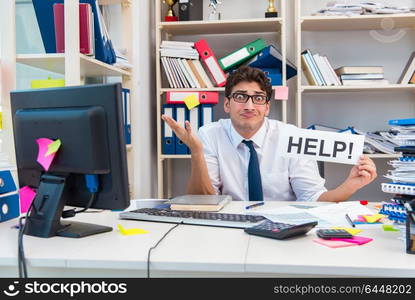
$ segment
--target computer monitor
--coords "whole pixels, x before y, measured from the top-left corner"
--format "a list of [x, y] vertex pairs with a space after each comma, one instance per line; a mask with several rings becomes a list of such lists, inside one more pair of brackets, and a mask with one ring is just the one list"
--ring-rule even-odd
[[[29, 186], [37, 190], [36, 196], [31, 207], [25, 226], [25, 234], [41, 237], [63, 236], [70, 237], [80, 237], [112, 230], [110, 227], [78, 222], [66, 222], [61, 220], [64, 210], [65, 205], [77, 207], [118, 210], [126, 208], [129, 204], [128, 178], [125, 139], [123, 120], [121, 94], [121, 84], [104, 84], [34, 90], [15, 91], [11, 93], [11, 101], [17, 168], [20, 187]], [[37, 138], [60, 139], [61, 145], [48, 171], [37, 162], [38, 150]], [[98, 180], [97, 190], [95, 184]]]

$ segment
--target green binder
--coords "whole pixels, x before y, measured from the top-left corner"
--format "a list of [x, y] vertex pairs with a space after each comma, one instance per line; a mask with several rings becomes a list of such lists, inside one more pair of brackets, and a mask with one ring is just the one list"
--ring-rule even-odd
[[239, 49], [224, 57], [218, 60], [221, 67], [225, 71], [231, 69], [236, 66], [242, 64], [250, 58], [257, 54], [266, 47], [266, 43], [262, 38], [256, 40], [245, 45]]

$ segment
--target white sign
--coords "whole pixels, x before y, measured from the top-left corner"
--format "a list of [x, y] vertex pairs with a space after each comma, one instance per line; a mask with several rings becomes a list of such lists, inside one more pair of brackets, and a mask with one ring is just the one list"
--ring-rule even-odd
[[339, 133], [315, 130], [295, 128], [295, 127], [280, 132], [278, 141], [277, 152], [280, 155], [288, 157], [299, 157], [316, 160], [349, 164], [356, 164], [363, 152], [364, 140], [364, 136], [360, 135], [344, 133]]

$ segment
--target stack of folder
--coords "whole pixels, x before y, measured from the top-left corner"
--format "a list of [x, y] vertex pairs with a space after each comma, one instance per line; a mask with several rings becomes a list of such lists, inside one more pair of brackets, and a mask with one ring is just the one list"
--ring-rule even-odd
[[12, 173], [16, 169], [11, 167], [2, 166], [0, 169], [0, 182], [2, 183], [0, 186], [0, 222], [6, 221], [20, 216], [20, 209], [19, 196], [15, 182]]
[[[116, 55], [98, 4], [97, 0], [79, 0], [80, 4], [80, 53], [95, 55], [96, 59], [108, 64], [114, 64], [116, 61]], [[62, 21], [63, 19], [63, 8], [64, 0], [33, 0], [33, 4], [46, 53], [56, 53], [64, 50], [64, 33]]]
[[[189, 121], [192, 129], [195, 133], [202, 126], [213, 122], [213, 104], [201, 104], [190, 110], [186, 106], [185, 104], [171, 104], [181, 102], [172, 100], [178, 98], [171, 94], [167, 96], [170, 100], [168, 104], [163, 105], [163, 114], [171, 117], [182, 126], [185, 127], [185, 121]], [[162, 153], [168, 155], [183, 155], [190, 154], [189, 148], [179, 139], [176, 136], [172, 130], [166, 122], [163, 122], [162, 133]], [[213, 93], [210, 97], [214, 98], [219, 96]]]

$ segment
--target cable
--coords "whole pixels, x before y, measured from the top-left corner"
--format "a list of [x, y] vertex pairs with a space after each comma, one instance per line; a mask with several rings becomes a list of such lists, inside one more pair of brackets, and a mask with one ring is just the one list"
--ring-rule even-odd
[[96, 193], [93, 193], [92, 192], [91, 197], [87, 205], [83, 208], [79, 210], [71, 209], [66, 210], [62, 212], [62, 218], [66, 218], [73, 217], [78, 213], [85, 212], [89, 209], [95, 200], [96, 196]]
[[[18, 243], [18, 267], [19, 277], [22, 278], [28, 278], [27, 268], [25, 256], [24, 251], [23, 238], [27, 223], [29, 223], [26, 221], [30, 218], [29, 215], [32, 209], [36, 210], [34, 206], [34, 202], [32, 202], [25, 216], [19, 218], [19, 222]], [[26, 220], [23, 225], [23, 223], [24, 218]]]
[[151, 251], [156, 248], [159, 244], [169, 233], [180, 225], [184, 223], [182, 222], [179, 223], [169, 229], [159, 240], [154, 246], [150, 248], [148, 252], [147, 263], [147, 278], [150, 278], [150, 259]]

